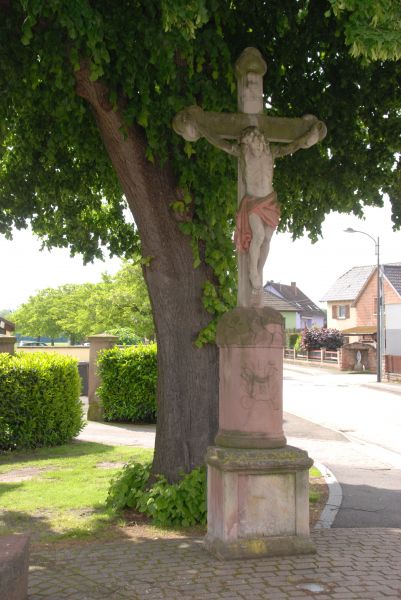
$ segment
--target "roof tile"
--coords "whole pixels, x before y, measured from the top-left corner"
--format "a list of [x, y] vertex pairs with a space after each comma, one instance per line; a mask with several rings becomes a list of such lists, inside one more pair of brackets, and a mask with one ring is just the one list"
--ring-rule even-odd
[[335, 282], [324, 295], [321, 300], [324, 301], [355, 300], [358, 296], [372, 273], [376, 267], [371, 265], [363, 266], [354, 267], [348, 271], [339, 278]]

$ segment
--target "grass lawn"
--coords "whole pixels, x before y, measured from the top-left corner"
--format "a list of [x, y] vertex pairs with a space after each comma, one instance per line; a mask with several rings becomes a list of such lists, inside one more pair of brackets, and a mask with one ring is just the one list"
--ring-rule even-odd
[[[120, 470], [123, 464], [132, 458], [143, 461], [151, 458], [153, 451], [148, 449], [107, 445], [76, 441], [69, 444], [53, 448], [45, 448], [27, 453], [17, 452], [0, 456], [0, 535], [21, 532], [32, 532], [34, 541], [47, 542], [63, 539], [77, 539], [110, 534], [112, 525], [125, 523], [113, 510], [106, 507], [105, 502], [111, 478]], [[327, 487], [322, 480], [320, 472], [313, 466], [310, 472], [310, 495], [311, 523], [316, 522], [327, 496]]]
[[115, 513], [104, 505], [111, 478], [120, 470], [123, 464], [134, 457], [139, 461], [151, 458], [152, 450], [129, 447], [116, 447], [87, 442], [74, 442], [69, 444], [53, 448], [45, 448], [27, 453], [18, 452], [0, 456], [0, 534], [32, 531], [36, 540], [44, 541], [59, 538], [80, 538], [100, 532], [117, 519]]

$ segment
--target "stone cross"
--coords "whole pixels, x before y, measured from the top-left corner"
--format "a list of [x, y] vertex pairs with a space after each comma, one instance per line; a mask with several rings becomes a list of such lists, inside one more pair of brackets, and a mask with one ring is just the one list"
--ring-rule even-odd
[[277, 118], [264, 115], [263, 77], [266, 72], [266, 64], [258, 50], [254, 48], [245, 48], [235, 65], [238, 94], [238, 113], [205, 112], [199, 106], [191, 106], [179, 112], [173, 120], [173, 129], [187, 141], [194, 142], [203, 137], [215, 146], [230, 154], [238, 157], [238, 208], [235, 241], [238, 252], [238, 288], [237, 307], [263, 307], [263, 267], [269, 251], [271, 237], [279, 221], [280, 211], [273, 188], [273, 178], [274, 160], [303, 148], [305, 149], [322, 140], [326, 134], [326, 125], [311, 114], [300, 118]]

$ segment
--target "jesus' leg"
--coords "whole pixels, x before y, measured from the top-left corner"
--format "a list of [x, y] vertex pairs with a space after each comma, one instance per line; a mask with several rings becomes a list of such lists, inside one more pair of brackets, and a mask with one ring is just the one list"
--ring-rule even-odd
[[264, 239], [261, 245], [258, 263], [258, 273], [261, 280], [263, 283], [263, 268], [269, 253], [271, 239], [275, 230], [274, 228], [268, 225], [264, 224]]
[[265, 230], [263, 222], [258, 215], [254, 213], [249, 213], [249, 222], [252, 233], [252, 237], [249, 248], [249, 276], [253, 289], [262, 289], [262, 277], [258, 270], [258, 266], [260, 257], [261, 250], [265, 237]]

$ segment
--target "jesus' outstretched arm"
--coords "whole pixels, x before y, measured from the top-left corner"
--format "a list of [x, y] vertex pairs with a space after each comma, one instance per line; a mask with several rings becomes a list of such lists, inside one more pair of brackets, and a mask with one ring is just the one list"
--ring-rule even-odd
[[324, 123], [309, 115], [302, 117], [306, 120], [311, 120], [311, 128], [304, 134], [292, 142], [285, 144], [272, 144], [270, 145], [273, 158], [279, 158], [287, 155], [292, 154], [300, 149], [307, 149], [319, 142], [319, 141], [325, 137], [327, 130]]

